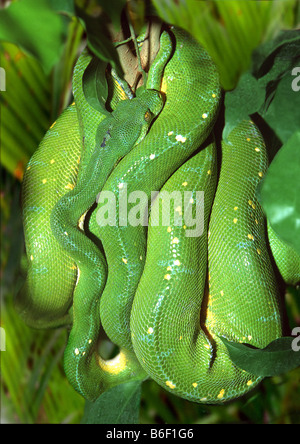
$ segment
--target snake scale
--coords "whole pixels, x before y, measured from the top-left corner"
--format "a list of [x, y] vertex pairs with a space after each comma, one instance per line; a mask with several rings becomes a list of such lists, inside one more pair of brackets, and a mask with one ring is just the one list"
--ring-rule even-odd
[[[138, 88], [136, 97], [130, 97], [115, 76], [106, 78], [110, 86], [110, 110], [93, 107], [86, 99], [83, 90], [83, 76], [93, 57], [85, 50], [79, 58], [73, 74], [74, 101], [50, 128], [27, 166], [22, 187], [22, 206], [28, 268], [27, 280], [16, 300], [16, 308], [28, 324], [36, 328], [68, 326], [70, 330], [64, 357], [64, 368], [69, 381], [86, 399], [94, 400], [110, 387], [132, 379], [143, 380], [150, 376], [166, 390], [194, 402], [216, 404], [237, 398], [255, 387], [263, 379], [237, 368], [233, 363], [220, 337], [262, 348], [282, 335], [278, 269], [286, 282], [296, 284], [300, 279], [300, 259], [293, 250], [278, 239], [266, 219], [256, 196], [256, 188], [268, 169], [267, 148], [257, 126], [251, 120], [240, 123], [222, 143], [215, 139], [214, 129], [222, 98], [217, 70], [209, 54], [186, 32], [174, 26], [162, 32], [159, 51], [149, 70], [145, 87]], [[98, 340], [102, 328], [120, 351], [114, 358], [106, 360], [100, 355]], [[108, 196], [114, 196], [114, 208], [107, 206]], [[169, 204], [169, 220], [163, 223], [164, 212]], [[123, 196], [129, 196], [124, 210]], [[129, 214], [137, 223], [129, 223]]]

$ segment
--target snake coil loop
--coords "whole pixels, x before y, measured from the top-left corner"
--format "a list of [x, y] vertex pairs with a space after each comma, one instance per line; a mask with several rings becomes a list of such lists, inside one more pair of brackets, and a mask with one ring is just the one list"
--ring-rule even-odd
[[[234, 366], [220, 337], [262, 348], [281, 335], [278, 285], [272, 264], [264, 214], [255, 194], [257, 186], [268, 168], [266, 146], [256, 124], [244, 120], [222, 144], [221, 156], [213, 133], [221, 101], [221, 91], [217, 70], [209, 55], [187, 32], [174, 27], [162, 34], [160, 50], [149, 71], [146, 89], [135, 98], [127, 97], [114, 77], [110, 81], [114, 87], [112, 113], [97, 110], [87, 101], [82, 89], [82, 77], [92, 58], [86, 50], [82, 53], [74, 70], [73, 87], [75, 101], [50, 128], [28, 165], [23, 184], [23, 219], [29, 268], [26, 283], [16, 302], [19, 312], [30, 325], [41, 328], [72, 325], [63, 361], [69, 382], [87, 399], [94, 400], [105, 390], [129, 379], [144, 379], [150, 376], [167, 390], [194, 402], [219, 403], [239, 397], [256, 386], [261, 379]], [[126, 190], [127, 195], [146, 196], [139, 204], [140, 220], [148, 211], [153, 191], [159, 191], [159, 198], [152, 203], [148, 228], [122, 223], [121, 193]], [[300, 278], [300, 258], [293, 253], [286, 258], [285, 249], [269, 227], [270, 244], [285, 279], [295, 284]], [[98, 194], [116, 196], [114, 213], [116, 224], [99, 224], [97, 217], [104, 208]], [[104, 360], [97, 349], [101, 327], [120, 350], [114, 359]], [[162, 199], [174, 194], [175, 198], [169, 201], [169, 223], [164, 225]], [[134, 211], [138, 197], [128, 201], [127, 214]], [[154, 223], [156, 213], [160, 222]]]

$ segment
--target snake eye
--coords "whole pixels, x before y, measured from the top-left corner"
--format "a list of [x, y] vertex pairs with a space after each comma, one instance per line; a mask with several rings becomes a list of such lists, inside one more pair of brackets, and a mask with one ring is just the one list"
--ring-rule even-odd
[[151, 120], [151, 113], [148, 111], [147, 111], [144, 116], [145, 121], [148, 122]]

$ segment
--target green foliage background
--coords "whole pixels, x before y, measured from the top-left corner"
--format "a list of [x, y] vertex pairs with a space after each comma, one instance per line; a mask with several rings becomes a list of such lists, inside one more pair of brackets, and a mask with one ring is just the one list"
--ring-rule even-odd
[[[67, 336], [66, 330], [34, 331], [25, 325], [14, 311], [13, 298], [24, 280], [23, 266], [24, 248], [19, 196], [24, 167], [50, 125], [72, 100], [71, 81], [74, 64], [80, 52], [86, 44], [103, 60], [109, 60], [118, 69], [118, 61], [111, 43], [98, 29], [109, 20], [117, 27], [125, 0], [104, 1], [42, 0], [17, 0], [0, 12], [0, 66], [6, 70], [6, 91], [0, 92], [1, 120], [1, 164], [0, 187], [1, 223], [1, 324], [6, 333], [6, 351], [1, 353], [1, 422], [22, 423], [76, 423], [83, 422], [104, 421], [94, 418], [91, 409], [67, 382], [62, 366], [62, 357]], [[299, 94], [286, 87], [290, 81], [287, 61], [300, 64], [287, 33], [281, 41], [279, 31], [300, 28], [300, 6], [298, 0], [266, 1], [241, 1], [153, 0], [148, 2], [132, 0], [129, 5], [136, 30], [141, 28], [146, 13], [155, 14], [165, 21], [186, 28], [206, 47], [218, 66], [225, 94], [225, 133], [242, 115], [255, 114], [262, 119], [275, 156], [277, 149], [287, 142], [287, 149], [281, 151], [280, 170], [287, 172], [283, 180], [290, 184], [289, 195], [294, 207], [294, 218], [285, 230], [293, 233], [293, 223], [299, 216], [299, 170], [295, 166], [295, 151], [290, 153], [292, 136], [299, 141], [300, 116]], [[144, 382], [141, 387], [127, 386], [123, 392], [131, 401], [132, 410], [128, 409], [125, 415], [109, 416], [106, 421], [156, 424], [265, 423], [300, 423], [300, 371], [296, 369], [284, 375], [267, 379], [254, 391], [244, 398], [221, 407], [200, 406], [170, 395], [151, 380]], [[300, 289], [288, 288], [285, 298], [289, 329], [300, 324]], [[270, 172], [271, 185], [280, 183], [275, 173]], [[114, 411], [108, 396], [105, 401], [106, 411]], [[98, 22], [94, 20], [96, 12], [102, 12]], [[226, 108], [237, 111], [226, 116]], [[267, 70], [263, 64], [270, 57]], [[276, 212], [283, 211], [283, 201]], [[136, 408], [141, 395], [140, 410]]]

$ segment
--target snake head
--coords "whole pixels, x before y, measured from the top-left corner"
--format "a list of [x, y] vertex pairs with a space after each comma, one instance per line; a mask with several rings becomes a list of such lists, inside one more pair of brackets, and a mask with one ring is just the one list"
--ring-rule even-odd
[[135, 145], [141, 142], [146, 135], [154, 119], [158, 116], [162, 109], [164, 104], [163, 97], [161, 93], [155, 90], [151, 90], [145, 89], [140, 95], [133, 99], [136, 103], [135, 104], [135, 109], [137, 113], [137, 119], [139, 122], [140, 130], [140, 134], [136, 141]]

